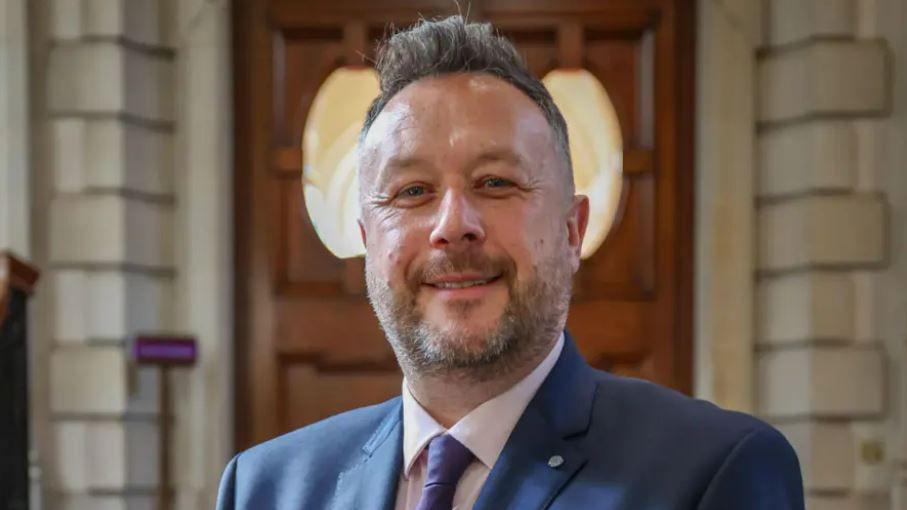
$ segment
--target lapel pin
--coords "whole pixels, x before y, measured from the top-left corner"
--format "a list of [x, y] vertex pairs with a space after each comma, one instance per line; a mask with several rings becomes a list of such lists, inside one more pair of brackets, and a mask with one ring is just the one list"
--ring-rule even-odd
[[548, 461], [548, 465], [552, 468], [556, 468], [560, 466], [564, 463], [564, 459], [562, 456], [558, 455], [553, 455]]

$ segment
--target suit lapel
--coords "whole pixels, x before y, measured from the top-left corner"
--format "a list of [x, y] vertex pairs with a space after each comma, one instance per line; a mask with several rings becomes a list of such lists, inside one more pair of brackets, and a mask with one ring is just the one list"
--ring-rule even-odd
[[[587, 456], [573, 445], [550, 433], [550, 429], [538, 411], [527, 409], [520, 423], [520, 428], [515, 430], [494, 466], [480, 493], [474, 509], [479, 510], [492, 510], [506, 509], [533, 510], [546, 508], [561, 489], [586, 462]], [[561, 458], [563, 464], [551, 460]]]
[[586, 463], [587, 457], [580, 445], [589, 426], [596, 387], [592, 370], [584, 360], [567, 333], [563, 350], [558, 361], [518, 422], [483, 487], [475, 505], [474, 510], [490, 510], [509, 509], [534, 510], [547, 508], [562, 488]]
[[335, 510], [391, 510], [395, 503], [400, 473], [403, 464], [402, 443], [402, 405], [394, 406], [373, 436], [362, 448], [362, 456], [358, 463], [348, 470], [340, 474], [335, 495], [331, 508]]

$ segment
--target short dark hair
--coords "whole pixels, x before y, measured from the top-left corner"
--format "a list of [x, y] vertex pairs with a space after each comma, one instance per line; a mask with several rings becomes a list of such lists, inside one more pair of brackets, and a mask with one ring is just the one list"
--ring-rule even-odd
[[361, 133], [362, 140], [376, 118], [386, 105], [397, 93], [408, 85], [423, 78], [456, 73], [487, 73], [508, 82], [524, 93], [540, 108], [552, 130], [555, 147], [564, 161], [572, 183], [572, 167], [566, 122], [547, 89], [528, 69], [524, 61], [510, 40], [495, 32], [490, 23], [467, 22], [460, 14], [441, 19], [421, 20], [411, 27], [393, 34], [379, 45], [376, 66], [379, 75], [380, 95], [370, 104]]

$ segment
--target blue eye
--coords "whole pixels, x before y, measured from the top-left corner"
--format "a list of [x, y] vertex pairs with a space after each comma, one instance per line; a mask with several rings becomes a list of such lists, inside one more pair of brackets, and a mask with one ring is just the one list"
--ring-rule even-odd
[[415, 185], [403, 189], [400, 193], [401, 196], [411, 198], [418, 197], [426, 193], [425, 187], [420, 185]]
[[483, 186], [489, 188], [499, 188], [508, 186], [512, 184], [511, 182], [505, 179], [497, 177], [490, 177], [483, 180], [482, 183]]

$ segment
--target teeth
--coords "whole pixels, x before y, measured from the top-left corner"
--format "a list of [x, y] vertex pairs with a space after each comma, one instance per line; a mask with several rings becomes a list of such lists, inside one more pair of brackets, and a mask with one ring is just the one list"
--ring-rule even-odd
[[459, 289], [488, 283], [491, 280], [472, 280], [474, 281], [450, 282], [440, 282], [433, 285], [436, 287], [442, 289]]

